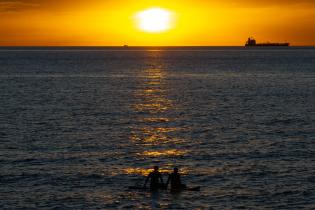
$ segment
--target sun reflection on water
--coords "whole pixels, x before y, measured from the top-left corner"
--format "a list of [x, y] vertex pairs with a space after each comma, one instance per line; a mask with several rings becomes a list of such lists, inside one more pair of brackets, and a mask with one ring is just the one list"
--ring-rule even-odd
[[171, 127], [156, 127], [144, 126], [146, 127], [134, 128], [134, 130], [131, 134], [131, 140], [135, 142], [139, 142], [155, 144], [160, 145], [164, 143], [170, 143], [168, 142], [178, 143], [182, 141], [182, 140], [175, 137], [170, 137], [170, 133], [177, 131], [181, 128]]
[[[149, 68], [143, 70], [138, 78], [140, 86], [138, 90], [134, 94], [136, 101], [132, 106], [133, 110], [137, 113], [137, 119], [138, 124], [132, 127], [130, 138], [131, 141], [141, 143], [152, 143], [157, 145], [162, 143], [169, 142], [173, 140], [178, 141], [173, 137], [171, 137], [171, 133], [179, 130], [179, 128], [169, 125], [174, 119], [169, 118], [167, 114], [168, 111], [172, 110], [175, 104], [172, 100], [167, 97], [168, 91], [167, 85], [165, 84], [165, 80], [167, 73], [163, 69], [161, 64], [157, 63], [154, 65], [150, 65]], [[155, 56], [159, 56], [160, 52], [154, 52]]]
[[184, 151], [173, 149], [169, 150], [153, 151], [146, 151], [142, 153], [138, 153], [139, 155], [146, 156], [150, 156], [148, 157], [152, 156], [154, 157], [163, 156], [179, 156], [183, 155], [187, 153], [187, 151]]
[[166, 122], [170, 122], [171, 120], [171, 119], [163, 117], [147, 117], [149, 118], [145, 118], [144, 117], [143, 122], [156, 122], [154, 123], [159, 122], [157, 123]]
[[[134, 124], [130, 126], [131, 130], [130, 135], [130, 141], [137, 145], [137, 150], [135, 153], [137, 160], [144, 161], [145, 166], [159, 164], [161, 173], [170, 173], [173, 169], [174, 158], [184, 155], [188, 153], [187, 149], [181, 149], [180, 145], [185, 141], [177, 135], [184, 128], [177, 126], [176, 120], [175, 110], [177, 106], [176, 102], [171, 99], [169, 90], [171, 90], [167, 81], [168, 72], [163, 69], [163, 64], [158, 63], [159, 59], [156, 59], [154, 64], [150, 64], [147, 68], [140, 72], [137, 78], [138, 89], [134, 93], [134, 103], [130, 105], [136, 115]], [[147, 169], [136, 166], [124, 169], [124, 173], [128, 174], [147, 175], [152, 171], [152, 167]], [[149, 52], [154, 54], [158, 57], [162, 52], [158, 51], [156, 52]], [[180, 171], [185, 174], [188, 170], [184, 168]]]

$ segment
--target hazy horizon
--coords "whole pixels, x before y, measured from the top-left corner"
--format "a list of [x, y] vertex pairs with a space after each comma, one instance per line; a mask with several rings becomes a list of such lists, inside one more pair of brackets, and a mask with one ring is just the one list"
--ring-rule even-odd
[[232, 48], [236, 48], [257, 49], [278, 49], [289, 48], [310, 47], [315, 47], [315, 45], [290, 45], [289, 47], [285, 46], [278, 47], [270, 46], [254, 47], [256, 48], [250, 47], [245, 47], [245, 45], [229, 45], [231, 46], [225, 45], [126, 45], [128, 46], [120, 45], [0, 45], [0, 48], [64, 48], [115, 48], [127, 48], [125, 49], [132, 48], [183, 48], [225, 48], [227, 47]]

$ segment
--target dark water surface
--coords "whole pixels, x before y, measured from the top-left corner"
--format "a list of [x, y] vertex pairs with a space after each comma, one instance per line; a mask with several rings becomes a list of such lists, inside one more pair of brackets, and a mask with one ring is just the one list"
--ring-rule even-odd
[[[315, 48], [167, 48], [159, 49], [136, 48], [0, 48], [0, 208], [83, 209], [277, 209], [315, 209]], [[179, 166], [184, 174], [183, 179], [189, 185], [202, 187], [201, 192], [183, 192], [175, 195], [165, 191], [153, 194], [143, 191], [128, 191], [127, 186], [143, 182], [143, 177], [153, 165], [159, 165], [163, 172], [168, 172], [175, 166]]]

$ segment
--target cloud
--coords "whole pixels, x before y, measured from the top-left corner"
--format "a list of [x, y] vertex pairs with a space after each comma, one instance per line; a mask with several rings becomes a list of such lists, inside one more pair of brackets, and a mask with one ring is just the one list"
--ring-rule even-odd
[[4, 13], [7, 12], [19, 12], [27, 10], [34, 9], [38, 7], [39, 7], [39, 3], [30, 3], [21, 1], [17, 1], [3, 0], [5, 1], [0, 0], [0, 12]]

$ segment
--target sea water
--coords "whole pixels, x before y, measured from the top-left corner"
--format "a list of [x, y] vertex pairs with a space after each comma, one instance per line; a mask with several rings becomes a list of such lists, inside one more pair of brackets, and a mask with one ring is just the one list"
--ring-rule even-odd
[[[0, 48], [0, 209], [9, 209], [201, 209], [313, 209], [315, 205], [315, 48], [244, 48], [240, 47], [194, 48]], [[183, 182], [189, 186], [202, 186], [199, 192], [184, 191], [176, 194], [163, 190], [154, 193], [140, 190], [129, 190], [128, 186], [143, 185], [145, 177], [154, 165], [159, 165], [165, 181], [174, 166], [179, 167]]]

